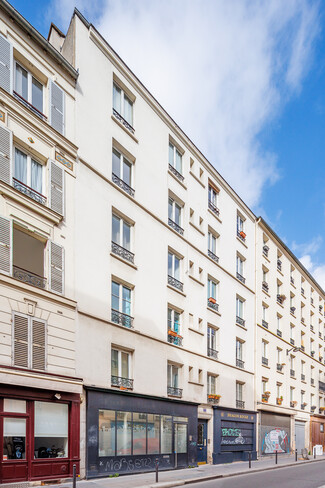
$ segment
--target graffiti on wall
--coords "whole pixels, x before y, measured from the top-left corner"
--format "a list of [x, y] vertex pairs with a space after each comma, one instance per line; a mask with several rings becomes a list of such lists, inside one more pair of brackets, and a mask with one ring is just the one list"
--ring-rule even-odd
[[289, 447], [290, 445], [288, 433], [283, 429], [277, 428], [273, 428], [265, 432], [262, 439], [262, 443], [261, 448], [262, 454], [271, 454], [276, 452], [276, 451], [280, 453], [289, 452]]

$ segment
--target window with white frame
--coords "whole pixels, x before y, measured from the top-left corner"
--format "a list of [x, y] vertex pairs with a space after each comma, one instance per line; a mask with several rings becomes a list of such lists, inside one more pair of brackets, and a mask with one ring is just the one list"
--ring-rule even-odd
[[268, 380], [266, 378], [262, 378], [262, 394], [265, 394], [267, 391]]
[[290, 387], [290, 402], [293, 402], [294, 401], [295, 393], [295, 389], [294, 387]]
[[167, 386], [170, 388], [179, 388], [179, 370], [180, 370], [179, 366], [172, 364], [168, 364], [167, 369]]
[[213, 185], [209, 183], [208, 192], [208, 204], [209, 208], [215, 215], [219, 216], [220, 211], [219, 210], [218, 206], [219, 192]]
[[168, 253], [168, 276], [169, 276], [176, 279], [176, 280], [180, 281], [180, 274], [181, 260], [177, 255], [170, 251]]
[[215, 354], [213, 353], [217, 353], [217, 331], [214, 327], [208, 326], [207, 331], [208, 351], [208, 355], [210, 356], [214, 356], [215, 358]]
[[262, 341], [262, 357], [266, 359], [268, 358], [268, 342], [263, 340]]
[[123, 117], [128, 124], [133, 128], [133, 103], [129, 96], [125, 92], [121, 87], [114, 82], [113, 85], [113, 109], [118, 114]]
[[131, 288], [123, 284], [116, 281], [112, 280], [111, 295], [112, 321], [128, 327], [132, 327], [131, 306], [131, 299], [132, 293]]
[[243, 400], [243, 383], [238, 381], [236, 381], [236, 401], [238, 402], [242, 402]]
[[278, 382], [276, 385], [277, 394], [277, 398], [281, 398], [281, 390], [282, 384]]
[[129, 186], [130, 191], [127, 192], [133, 196], [134, 192], [132, 188], [132, 164], [121, 152], [114, 148], [113, 147], [112, 154], [112, 170], [113, 180], [117, 178], [128, 186], [122, 188], [127, 191]]
[[236, 259], [236, 267], [237, 276], [238, 278], [238, 274], [242, 279], [244, 276], [244, 260], [241, 256], [237, 254]]
[[282, 350], [279, 348], [277, 348], [277, 364], [282, 366]]
[[217, 238], [215, 234], [210, 231], [208, 233], [208, 253], [210, 257], [216, 261], [218, 261], [217, 252]]
[[[33, 157], [29, 154], [16, 147], [15, 146], [14, 163], [14, 183], [18, 183], [22, 183], [41, 195], [44, 191], [43, 174], [43, 165], [39, 162]], [[17, 184], [13, 185], [17, 187]]]
[[242, 298], [238, 297], [236, 297], [236, 314], [237, 318], [243, 319], [244, 317], [244, 301]]
[[117, 215], [112, 214], [112, 241], [127, 250], [130, 250], [131, 242], [131, 225], [122, 218]]
[[264, 305], [262, 305], [262, 320], [267, 323], [267, 307]]
[[207, 291], [209, 300], [211, 297], [216, 303], [217, 301], [218, 283], [214, 280], [212, 278], [208, 278], [208, 284]]
[[16, 94], [31, 105], [38, 111], [42, 114], [43, 112], [43, 85], [28, 71], [24, 68], [17, 62], [15, 62], [15, 88], [14, 90]]
[[174, 309], [170, 307], [168, 307], [168, 330], [170, 330], [178, 334], [182, 333], [181, 332], [181, 328], [180, 321], [181, 314], [177, 311]]
[[305, 391], [301, 390], [301, 404], [303, 405], [305, 402]]
[[182, 174], [182, 155], [181, 153], [175, 145], [171, 142], [169, 142], [169, 163], [178, 173]]
[[238, 215], [237, 213], [237, 233], [245, 232], [244, 231], [244, 220], [239, 213]]
[[208, 394], [211, 395], [216, 395], [217, 393], [217, 377], [214, 375], [208, 373], [207, 378], [207, 384]]
[[243, 341], [239, 339], [236, 339], [236, 359], [242, 361], [243, 359]]
[[181, 211], [182, 209], [181, 205], [176, 202], [173, 198], [169, 197], [168, 206], [168, 216], [170, 220], [178, 226], [181, 227], [182, 222], [181, 221]]
[[278, 315], [277, 316], [277, 330], [280, 331], [282, 330], [282, 323], [281, 319], [282, 317]]
[[130, 371], [131, 361], [131, 355], [129, 352], [112, 347], [111, 352], [111, 376], [116, 377], [128, 379], [131, 377]]

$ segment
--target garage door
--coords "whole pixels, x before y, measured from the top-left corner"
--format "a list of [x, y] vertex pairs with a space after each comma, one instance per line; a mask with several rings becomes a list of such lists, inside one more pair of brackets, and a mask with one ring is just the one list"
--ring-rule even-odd
[[301, 453], [302, 449], [306, 448], [305, 447], [305, 423], [300, 421], [295, 421], [295, 434], [296, 448], [299, 456]]

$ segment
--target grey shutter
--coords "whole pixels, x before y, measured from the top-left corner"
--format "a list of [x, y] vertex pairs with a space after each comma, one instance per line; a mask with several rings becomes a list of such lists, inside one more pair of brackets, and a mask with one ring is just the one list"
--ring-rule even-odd
[[65, 98], [63, 90], [59, 88], [57, 84], [51, 81], [50, 88], [50, 123], [52, 127], [62, 134], [64, 134], [65, 124], [65, 119], [64, 115], [65, 107]]
[[52, 242], [50, 244], [50, 290], [57, 293], [63, 294], [64, 288], [64, 251], [63, 247]]
[[64, 182], [65, 172], [63, 167], [58, 166], [54, 161], [50, 161], [50, 179], [51, 183], [50, 194], [50, 208], [61, 215], [64, 215]]
[[3, 217], [0, 217], [0, 273], [10, 274], [11, 270], [11, 221]]
[[46, 370], [45, 351], [45, 345], [46, 329], [45, 331], [46, 326], [45, 322], [36, 319], [32, 319], [32, 369], [42, 370]]
[[0, 86], [8, 92], [11, 92], [12, 68], [12, 46], [10, 42], [0, 34]]
[[28, 354], [28, 338], [29, 334], [28, 321], [28, 317], [14, 314], [13, 319], [13, 336], [14, 340], [13, 355], [13, 363], [15, 366], [27, 368], [29, 367]]
[[11, 163], [12, 141], [12, 132], [0, 124], [0, 180], [8, 184], [11, 184]]

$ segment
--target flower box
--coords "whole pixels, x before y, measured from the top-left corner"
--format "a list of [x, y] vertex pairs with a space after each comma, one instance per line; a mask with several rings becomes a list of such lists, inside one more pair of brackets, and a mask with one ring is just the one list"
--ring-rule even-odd
[[269, 397], [268, 395], [262, 395], [262, 402], [264, 403], [268, 403]]
[[245, 239], [246, 238], [246, 234], [242, 231], [240, 231], [240, 236]]
[[168, 331], [168, 335], [170, 335], [176, 337], [179, 335], [174, 331], [170, 329]]
[[216, 299], [212, 297], [210, 297], [209, 300], [210, 303], [214, 303], [215, 304], [216, 303]]
[[319, 410], [321, 411], [325, 411], [325, 407], [320, 407]]
[[213, 394], [209, 394], [208, 397], [209, 399], [213, 399], [218, 400], [221, 398], [221, 395]]
[[277, 405], [282, 405], [283, 399], [282, 397], [277, 397], [276, 400]]

